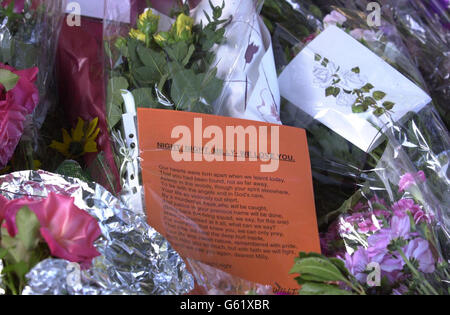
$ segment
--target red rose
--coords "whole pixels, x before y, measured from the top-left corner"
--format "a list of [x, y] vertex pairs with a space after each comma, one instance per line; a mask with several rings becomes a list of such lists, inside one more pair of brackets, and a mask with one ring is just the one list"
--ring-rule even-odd
[[17, 70], [9, 66], [0, 63], [0, 156], [0, 169], [4, 168], [11, 158], [20, 139], [23, 133], [23, 127], [26, 116], [32, 114], [39, 101], [39, 93], [35, 83], [37, 78], [38, 70], [36, 67], [24, 70]]

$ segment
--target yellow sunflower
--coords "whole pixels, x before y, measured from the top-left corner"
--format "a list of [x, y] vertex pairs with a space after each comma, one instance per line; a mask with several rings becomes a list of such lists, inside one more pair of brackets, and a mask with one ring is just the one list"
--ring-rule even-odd
[[63, 142], [52, 141], [50, 148], [54, 149], [62, 154], [69, 159], [75, 159], [80, 157], [88, 153], [94, 153], [98, 152], [97, 147], [96, 139], [100, 131], [100, 128], [97, 128], [98, 124], [98, 118], [93, 119], [88, 125], [87, 128], [85, 126], [86, 122], [80, 118], [78, 118], [78, 122], [75, 129], [71, 129], [71, 135], [66, 129], [62, 129], [63, 138]]

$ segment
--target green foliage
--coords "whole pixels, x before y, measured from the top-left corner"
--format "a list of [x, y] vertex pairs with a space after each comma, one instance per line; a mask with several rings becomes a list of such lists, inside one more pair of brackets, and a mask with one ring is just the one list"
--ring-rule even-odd
[[[300, 274], [295, 279], [301, 287], [299, 294], [302, 295], [352, 295], [354, 291], [360, 294], [365, 294], [364, 290], [360, 287], [352, 277], [346, 268], [344, 263], [340, 259], [332, 258], [330, 259], [322, 255], [315, 253], [306, 253], [302, 252], [295, 260], [295, 264], [289, 273], [294, 274]], [[344, 284], [353, 290], [353, 292], [341, 289], [340, 284]]]
[[128, 89], [129, 85], [128, 81], [123, 77], [113, 77], [108, 81], [107, 92], [107, 98], [106, 105], [108, 124], [110, 129], [114, 128], [114, 127], [121, 119], [123, 113], [122, 106], [124, 102], [122, 96], [121, 90]]
[[27, 207], [23, 207], [17, 212], [16, 217], [17, 234], [13, 237], [11, 237], [5, 227], [1, 227], [0, 259], [3, 259], [5, 265], [2, 271], [2, 277], [9, 291], [13, 294], [19, 294], [22, 290], [26, 282], [25, 275], [40, 261], [44, 258], [49, 256], [47, 246], [42, 247], [40, 243], [40, 224], [35, 214]]
[[[120, 89], [128, 89], [132, 92], [137, 106], [151, 108], [171, 108], [177, 110], [207, 113], [212, 113], [212, 105], [221, 94], [224, 83], [217, 76], [217, 69], [211, 65], [215, 57], [213, 49], [215, 45], [220, 44], [225, 40], [225, 24], [230, 21], [221, 19], [225, 2], [220, 6], [212, 6], [212, 17], [205, 12], [208, 21], [207, 25], [200, 24], [194, 25], [194, 20], [183, 12], [179, 13], [171, 29], [167, 32], [156, 32], [154, 25], [156, 18], [150, 13], [141, 16], [137, 29], [132, 30], [129, 37], [117, 39], [113, 47], [115, 53], [106, 54], [111, 58], [111, 64], [115, 65], [111, 72], [111, 78], [108, 84], [107, 110], [109, 126], [113, 128], [119, 121], [123, 112]], [[164, 105], [159, 104], [161, 94], [165, 99]], [[119, 55], [118, 59], [114, 60], [114, 55]]]
[[19, 76], [8, 70], [4, 69], [0, 69], [0, 84], [4, 87], [6, 91], [9, 91], [13, 89], [16, 85], [19, 79]]

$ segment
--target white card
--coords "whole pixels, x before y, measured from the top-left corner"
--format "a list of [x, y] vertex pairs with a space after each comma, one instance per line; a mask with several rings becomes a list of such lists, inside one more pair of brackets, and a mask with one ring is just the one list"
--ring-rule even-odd
[[431, 101], [430, 97], [416, 85], [344, 31], [335, 26], [330, 26], [301, 51], [283, 72], [279, 78], [280, 95], [367, 153], [374, 149], [380, 142], [382, 134], [377, 128], [383, 129], [390, 124], [399, 120], [411, 111], [418, 112]]

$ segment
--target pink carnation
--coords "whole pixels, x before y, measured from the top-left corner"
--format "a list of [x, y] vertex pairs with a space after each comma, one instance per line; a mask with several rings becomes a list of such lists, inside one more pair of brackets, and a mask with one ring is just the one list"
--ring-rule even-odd
[[395, 215], [400, 217], [407, 216], [408, 212], [412, 215], [416, 224], [420, 223], [421, 222], [426, 222], [430, 223], [430, 218], [422, 209], [418, 204], [415, 204], [414, 200], [410, 199], [401, 199], [391, 207]]
[[38, 70], [36, 67], [24, 70], [17, 70], [4, 64], [0, 63], [0, 69], [5, 69], [19, 76], [19, 80], [14, 88], [8, 91], [0, 84], [0, 144], [0, 169], [5, 167], [8, 162], [11, 158], [20, 139], [24, 130], [24, 123], [26, 116], [31, 114], [37, 105], [39, 100], [39, 94], [38, 90], [34, 84], [37, 78]]
[[424, 172], [423, 171], [419, 171], [419, 172], [415, 174], [409, 173], [404, 174], [400, 179], [399, 186], [399, 192], [402, 192], [406, 190], [411, 186], [416, 184], [416, 179], [418, 179], [423, 182], [427, 181], [426, 180], [426, 177]]

